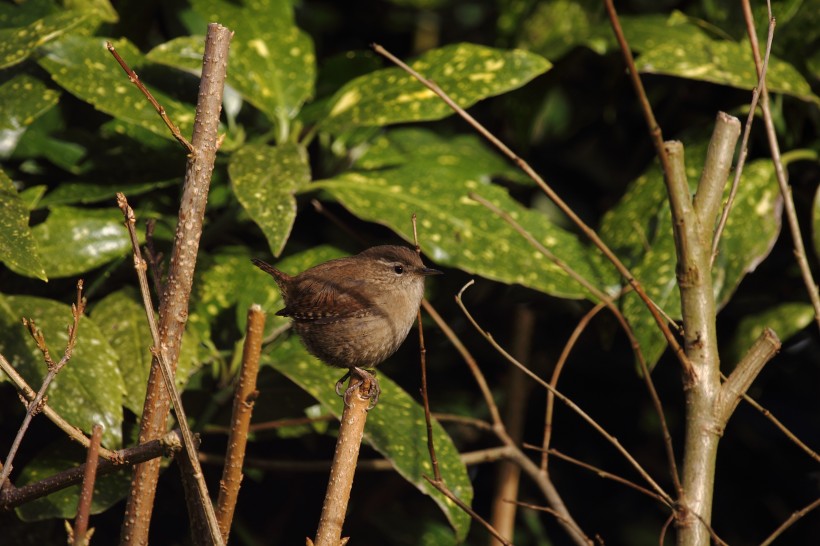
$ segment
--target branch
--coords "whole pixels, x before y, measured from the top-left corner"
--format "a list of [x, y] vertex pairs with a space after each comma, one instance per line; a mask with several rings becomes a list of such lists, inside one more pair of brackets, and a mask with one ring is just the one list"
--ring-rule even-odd
[[93, 529], [88, 533], [88, 524], [96, 479], [99, 460], [99, 450], [103, 427], [99, 424], [93, 425], [91, 444], [87, 452], [85, 467], [78, 504], [77, 513], [73, 530], [73, 544], [77, 546], [88, 545]]
[[130, 81], [134, 84], [152, 105], [165, 123], [173, 136], [185, 147], [188, 152], [193, 153], [194, 148], [181, 133], [179, 129], [168, 116], [165, 110], [142, 83], [138, 76], [116, 50], [111, 42], [107, 40], [106, 47], [123, 69], [128, 76]]
[[[60, 472], [42, 480], [17, 488], [8, 483], [4, 487], [0, 493], [0, 512], [9, 510], [31, 501], [80, 483], [83, 479], [85, 471], [85, 463], [77, 467]], [[117, 471], [128, 465], [134, 465], [180, 451], [182, 447], [180, 431], [176, 430], [168, 433], [160, 439], [150, 441], [130, 448], [114, 451], [112, 459], [98, 461], [97, 476], [106, 475]]]
[[[226, 75], [228, 52], [232, 31], [213, 22], [208, 27], [196, 115], [190, 152], [188, 159], [176, 231], [166, 283], [159, 314], [160, 352], [170, 365], [171, 371], [175, 370], [182, 336], [188, 316], [188, 306], [210, 182], [219, 140], [218, 131], [224, 81]], [[147, 542], [159, 468], [159, 461], [152, 461], [135, 468], [122, 526], [121, 541], [122, 546], [143, 544]], [[149, 378], [139, 437], [141, 443], [158, 438], [164, 430], [170, 404], [169, 397], [162, 385], [159, 357], [155, 355]], [[209, 527], [215, 543], [222, 542], [217, 525]]]
[[68, 330], [69, 335], [64, 354], [60, 361], [55, 364], [50, 355], [43, 334], [30, 319], [23, 319], [23, 323], [29, 330], [42, 354], [48, 370], [40, 388], [33, 400], [27, 404], [27, 412], [5, 459], [0, 476], [0, 490], [4, 484], [13, 468], [13, 461], [19, 447], [33, 417], [42, 410], [46, 393], [53, 380], [70, 359], [76, 342], [79, 323], [84, 311], [86, 302], [82, 295], [83, 281], [79, 280], [77, 284], [77, 290], [76, 303], [72, 304], [73, 323]]
[[260, 353], [264, 334], [265, 314], [259, 305], [255, 304], [250, 307], [247, 317], [246, 336], [244, 345], [242, 362], [234, 397], [228, 446], [217, 502], [216, 514], [224, 542], [227, 543], [242, 477], [242, 470], [248, 436], [248, 432], [254, 404], [258, 394], [256, 381], [259, 368]]
[[369, 407], [371, 390], [374, 386], [366, 377], [355, 384], [355, 376], [350, 376], [351, 387], [346, 391], [344, 409], [341, 417], [338, 437], [327, 488], [315, 540], [315, 546], [339, 546], [341, 542], [341, 534], [351, 490]]
[[[820, 329], [820, 294], [810, 268], [799, 224], [792, 194], [782, 160], [775, 127], [769, 104], [769, 97], [765, 79], [761, 77], [764, 69], [760, 54], [752, 11], [748, 0], [741, 0], [743, 12], [757, 73], [761, 83], [761, 105], [766, 133], [768, 139], [776, 177], [784, 203], [784, 207], [798, 265], [809, 297], [815, 312], [815, 321]], [[770, 8], [769, 19], [773, 20]]]

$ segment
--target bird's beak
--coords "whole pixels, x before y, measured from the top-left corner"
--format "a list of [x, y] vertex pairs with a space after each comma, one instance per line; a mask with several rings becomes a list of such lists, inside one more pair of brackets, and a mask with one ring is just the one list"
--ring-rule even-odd
[[442, 274], [444, 273], [440, 271], [435, 269], [424, 267], [423, 267], [418, 270], [419, 274], [423, 276], [429, 276]]

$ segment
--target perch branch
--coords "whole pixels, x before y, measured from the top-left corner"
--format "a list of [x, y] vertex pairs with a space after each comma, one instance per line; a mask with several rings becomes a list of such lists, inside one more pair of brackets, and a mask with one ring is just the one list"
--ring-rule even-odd
[[[360, 380], [345, 398], [344, 408], [340, 421], [340, 428], [324, 501], [315, 540], [315, 546], [340, 546], [342, 528], [351, 491], [369, 406], [371, 390], [374, 386], [369, 379]], [[349, 382], [353, 383], [356, 379], [352, 376]]]

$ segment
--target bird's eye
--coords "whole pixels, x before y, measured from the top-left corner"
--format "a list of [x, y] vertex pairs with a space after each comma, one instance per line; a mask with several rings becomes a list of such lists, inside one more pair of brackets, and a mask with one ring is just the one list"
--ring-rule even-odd
[[399, 275], [403, 273], [404, 269], [402, 265], [395, 265], [393, 268], [394, 272]]

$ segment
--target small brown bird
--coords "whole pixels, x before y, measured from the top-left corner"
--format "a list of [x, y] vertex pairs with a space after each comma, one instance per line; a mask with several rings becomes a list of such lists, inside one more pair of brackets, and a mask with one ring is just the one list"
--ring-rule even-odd
[[[293, 327], [310, 353], [329, 365], [350, 370], [337, 384], [336, 389], [339, 394], [342, 383], [350, 374], [362, 381], [368, 379], [376, 386], [371, 406], [377, 401], [379, 389], [374, 377], [363, 369], [375, 367], [394, 353], [406, 338], [416, 317], [423, 294], [425, 277], [442, 273], [437, 270], [425, 267], [418, 254], [407, 247], [385, 245], [371, 248], [353, 256], [331, 260], [313, 267], [295, 276], [291, 276], [258, 259], [251, 260], [255, 265], [272, 276], [280, 289], [285, 305], [276, 315], [291, 317]], [[352, 384], [347, 393], [357, 386]]]

